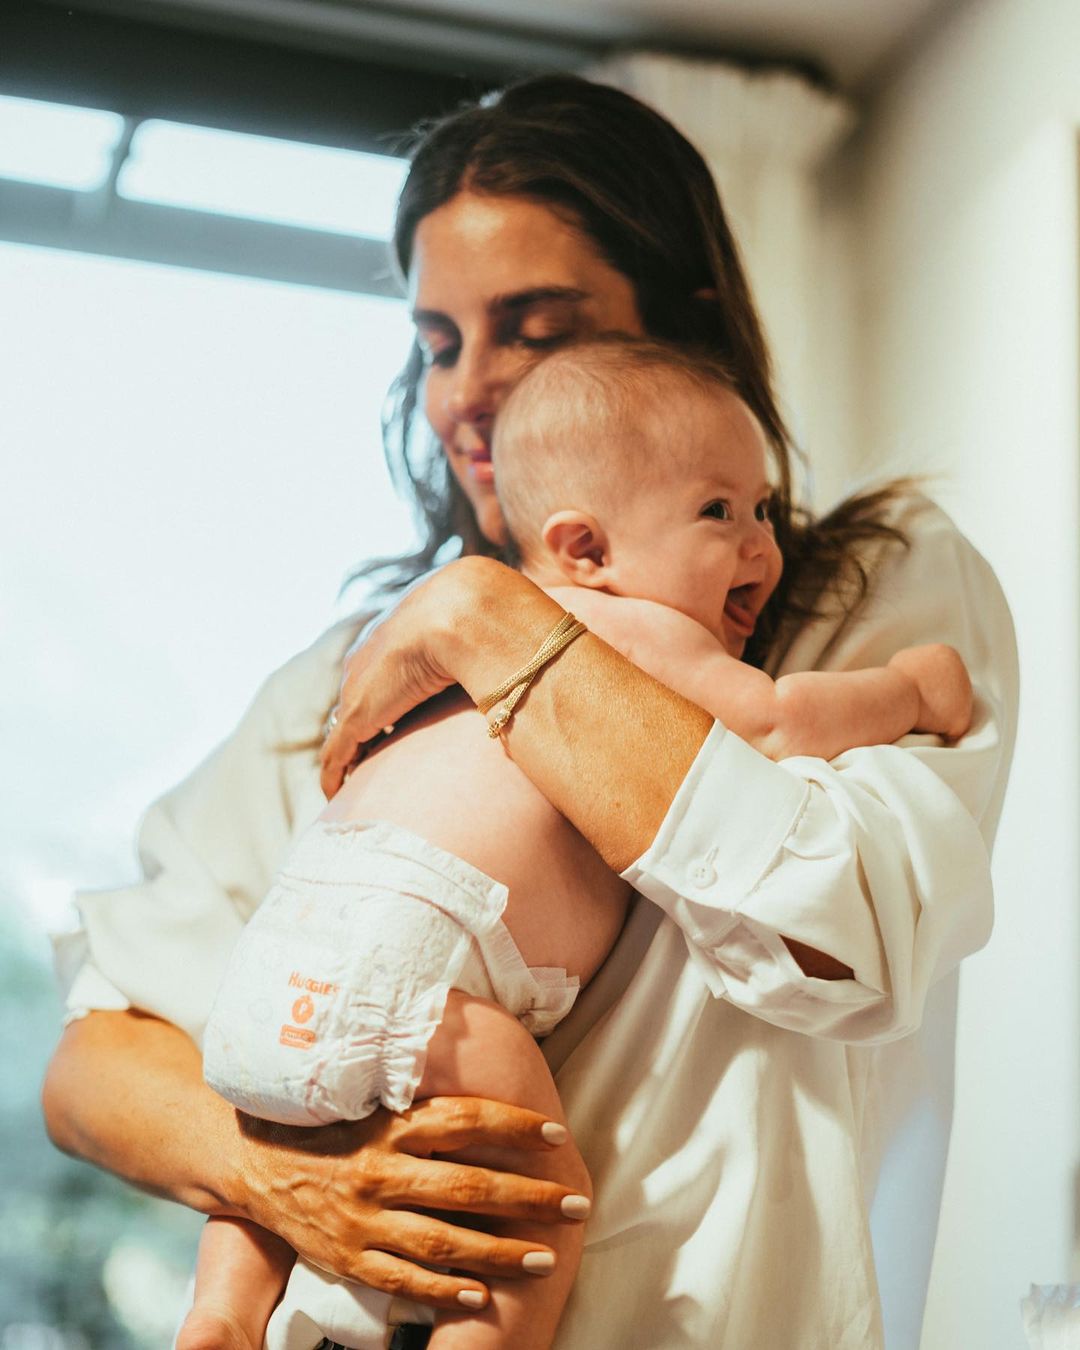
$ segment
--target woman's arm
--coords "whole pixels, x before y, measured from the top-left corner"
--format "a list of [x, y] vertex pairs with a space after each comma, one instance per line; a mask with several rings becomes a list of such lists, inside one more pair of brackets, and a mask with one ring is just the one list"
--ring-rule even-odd
[[274, 1230], [310, 1261], [384, 1290], [453, 1309], [461, 1289], [484, 1289], [475, 1279], [429, 1271], [413, 1263], [432, 1261], [484, 1275], [522, 1275], [521, 1257], [537, 1245], [505, 1241], [442, 1222], [418, 1223], [416, 1215], [393, 1206], [405, 1204], [559, 1223], [566, 1188], [514, 1173], [490, 1172], [428, 1157], [482, 1143], [519, 1149], [526, 1174], [529, 1152], [549, 1150], [540, 1115], [480, 1099], [432, 1099], [400, 1117], [381, 1111], [363, 1120], [312, 1130], [293, 1130], [244, 1117], [203, 1084], [199, 1052], [184, 1032], [158, 1019], [134, 1012], [99, 1012], [69, 1024], [49, 1067], [42, 1095], [46, 1124], [55, 1145], [150, 1191], [208, 1214], [243, 1216]]
[[[609, 645], [587, 632], [535, 680], [527, 696], [528, 716], [515, 716], [503, 736], [513, 758], [551, 802], [581, 831], [614, 871], [623, 872], [653, 841], [677, 792], [713, 726], [712, 716], [623, 658]], [[477, 700], [528, 659], [562, 616], [562, 607], [518, 573], [490, 560], [470, 557], [449, 566], [411, 594], [351, 657], [348, 680], [336, 727], [323, 748], [323, 791], [331, 797], [339, 788], [359, 746], [420, 703], [456, 682]], [[805, 975], [827, 980], [850, 978], [851, 967], [793, 937], [784, 944]]]
[[[894, 548], [879, 562], [873, 595], [855, 616], [825, 619], [805, 629], [779, 674], [816, 665], [842, 669], [886, 664], [897, 649], [940, 640], [958, 648], [977, 692], [973, 729], [954, 749], [932, 744], [852, 750], [832, 765], [809, 759], [773, 764], [589, 634], [577, 640], [539, 676], [504, 735], [509, 754], [614, 867], [676, 920], [712, 989], [757, 1015], [804, 1032], [856, 1040], [896, 1037], [918, 1024], [928, 984], [987, 939], [991, 909], [988, 854], [1015, 732], [1016, 657], [1009, 613], [990, 570], [936, 507], [916, 499], [897, 522], [911, 534], [911, 549]], [[479, 698], [527, 660], [559, 617], [560, 607], [517, 575], [486, 559], [463, 559], [406, 599], [397, 615], [352, 657], [338, 729], [324, 750], [324, 790], [334, 791], [356, 746], [413, 705], [455, 680]]]
[[[436, 1277], [412, 1263], [374, 1254], [383, 1247], [419, 1261], [445, 1249], [463, 1271], [520, 1273], [520, 1246], [440, 1222], [425, 1228], [407, 1206], [559, 1221], [563, 1191], [530, 1179], [528, 1149], [544, 1147], [537, 1118], [491, 1101], [428, 1101], [400, 1121], [381, 1112], [360, 1124], [297, 1132], [247, 1122], [203, 1084], [198, 1044], [224, 966], [244, 920], [258, 903], [293, 833], [322, 807], [313, 746], [338, 683], [341, 657], [356, 629], [333, 632], [270, 678], [230, 739], [146, 815], [139, 842], [145, 877], [139, 885], [81, 896], [89, 960], [71, 993], [73, 1015], [48, 1070], [43, 1101], [50, 1134], [58, 1146], [141, 1186], [209, 1213], [234, 1213], [263, 1223], [320, 1264], [340, 1273], [360, 1273], [373, 1286], [449, 1307], [449, 1290], [476, 1288], [475, 1278]], [[476, 1139], [512, 1140], [521, 1151], [520, 1176], [427, 1160], [428, 1151], [450, 1151]]]
[[[586, 632], [540, 673], [503, 736], [512, 757], [557, 808], [567, 815], [615, 871], [624, 870], [651, 841], [712, 726], [713, 717], [625, 660], [608, 644]], [[350, 657], [337, 724], [324, 746], [322, 786], [328, 798], [338, 790], [359, 746], [411, 709], [456, 682], [476, 701], [531, 657], [562, 616], [564, 607], [518, 573], [487, 558], [469, 557], [449, 565], [408, 596]], [[641, 751], [662, 737], [664, 751], [643, 771]], [[617, 806], [612, 784], [632, 785], [633, 791], [619, 791]]]

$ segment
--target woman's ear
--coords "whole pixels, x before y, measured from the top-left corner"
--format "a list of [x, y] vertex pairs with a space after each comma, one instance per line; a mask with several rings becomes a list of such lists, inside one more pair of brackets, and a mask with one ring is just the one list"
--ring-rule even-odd
[[603, 529], [593, 516], [583, 512], [566, 510], [552, 514], [545, 523], [541, 533], [543, 541], [552, 558], [567, 579], [576, 585], [598, 588], [606, 584], [609, 561], [609, 541]]

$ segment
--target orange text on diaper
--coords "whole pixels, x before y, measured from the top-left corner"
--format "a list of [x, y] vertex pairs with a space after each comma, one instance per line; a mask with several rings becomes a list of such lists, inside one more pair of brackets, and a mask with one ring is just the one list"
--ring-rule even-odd
[[286, 1024], [281, 1027], [279, 1039], [281, 1045], [304, 1049], [310, 1048], [316, 1038], [315, 1032], [309, 1029], [297, 1027]]
[[337, 991], [338, 985], [328, 981], [320, 981], [303, 976], [300, 972], [292, 971], [289, 977], [288, 983], [290, 987], [303, 990], [311, 994], [331, 994]]

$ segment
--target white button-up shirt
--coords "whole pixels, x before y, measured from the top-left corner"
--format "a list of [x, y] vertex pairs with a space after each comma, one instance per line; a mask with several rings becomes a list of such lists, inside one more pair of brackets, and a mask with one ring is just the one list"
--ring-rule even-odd
[[[973, 727], [956, 747], [926, 735], [846, 753], [830, 763], [804, 757], [773, 764], [717, 724], [704, 744], [650, 848], [625, 874], [641, 895], [609, 960], [544, 1047], [574, 1134], [591, 1171], [596, 1199], [579, 1276], [558, 1333], [555, 1350], [873, 1350], [887, 1342], [890, 1350], [916, 1350], [937, 1219], [951, 1111], [958, 962], [987, 941], [992, 915], [989, 856], [1016, 729], [1017, 669], [1012, 625], [1002, 594], [987, 565], [935, 506], [913, 497], [896, 512], [911, 546], [881, 545], [870, 558], [872, 594], [853, 616], [835, 612], [803, 626], [773, 657], [772, 673], [879, 666], [901, 646], [940, 640], [960, 649], [977, 693]], [[147, 814], [139, 841], [147, 880], [134, 888], [82, 896], [86, 932], [65, 957], [77, 973], [68, 999], [71, 1012], [136, 1005], [176, 1023], [198, 1040], [225, 962], [241, 925], [259, 902], [289, 841], [321, 810], [316, 754], [287, 747], [315, 736], [336, 691], [341, 657], [353, 630], [343, 626], [270, 678], [232, 738]], [[278, 1314], [279, 1345], [304, 1346], [305, 1324], [348, 1342], [353, 1297], [331, 1279], [313, 1278], [307, 1307]], [[855, 971], [853, 980], [825, 981], [803, 975], [780, 935], [832, 955]], [[367, 1299], [368, 1316], [381, 1325], [388, 1309], [382, 1296]]]

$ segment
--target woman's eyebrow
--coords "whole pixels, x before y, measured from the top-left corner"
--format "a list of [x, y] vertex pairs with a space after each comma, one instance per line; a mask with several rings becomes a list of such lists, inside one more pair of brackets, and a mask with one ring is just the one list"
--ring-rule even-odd
[[[486, 309], [493, 314], [503, 314], [507, 312], [517, 312], [536, 304], [551, 301], [571, 303], [578, 303], [589, 298], [589, 293], [579, 288], [563, 286], [546, 285], [528, 288], [523, 290], [496, 296], [487, 302]], [[432, 328], [450, 329], [455, 327], [452, 318], [440, 311], [419, 308], [411, 312], [411, 318], [414, 325]]]
[[414, 325], [430, 328], [452, 329], [455, 325], [447, 315], [438, 311], [421, 309], [413, 310], [410, 317]]
[[519, 310], [540, 302], [549, 301], [579, 302], [588, 298], [588, 293], [580, 288], [550, 285], [534, 287], [495, 297], [488, 304], [489, 311]]
[[[589, 300], [589, 292], [572, 286], [529, 286], [529, 290], [514, 290], [504, 296], [493, 296], [487, 303], [487, 311], [493, 315], [504, 315], [508, 313], [517, 313], [534, 305], [540, 305], [547, 301], [561, 301], [565, 304], [575, 305], [584, 300]], [[418, 328], [455, 328], [454, 320], [437, 309], [414, 309], [411, 318]]]

